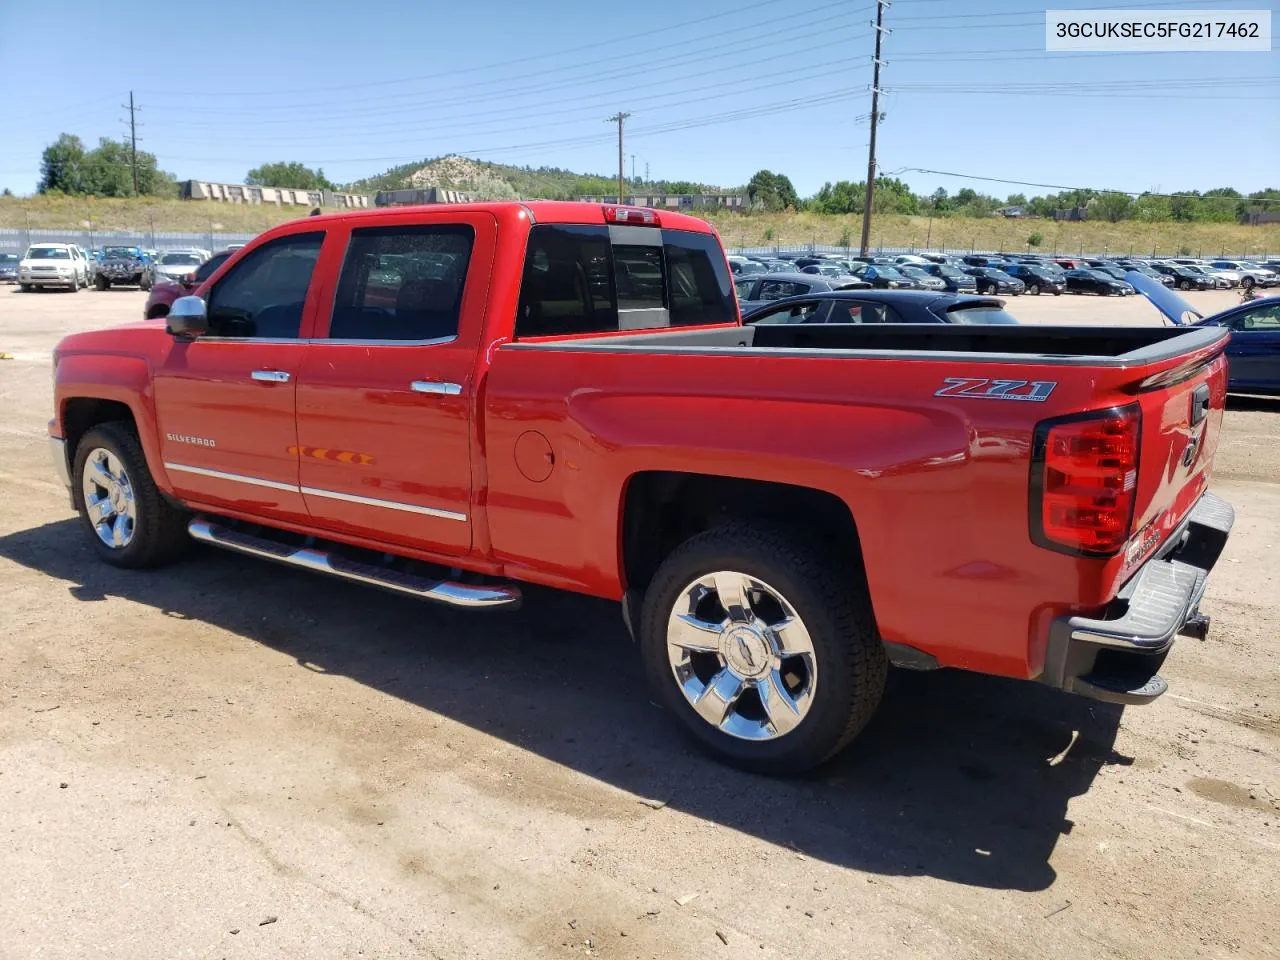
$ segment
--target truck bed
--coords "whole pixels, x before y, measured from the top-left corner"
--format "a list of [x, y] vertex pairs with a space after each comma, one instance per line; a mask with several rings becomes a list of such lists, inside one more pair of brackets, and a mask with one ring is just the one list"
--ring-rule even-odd
[[675, 330], [567, 340], [545, 340], [507, 344], [504, 349], [544, 349], [626, 353], [752, 355], [763, 348], [778, 356], [806, 356], [822, 350], [821, 355], [871, 359], [955, 359], [1046, 364], [1080, 364], [1124, 367], [1168, 361], [1211, 346], [1227, 335], [1225, 330], [1164, 327], [1109, 328], [1062, 326], [979, 326], [899, 324], [773, 324], [750, 326]]

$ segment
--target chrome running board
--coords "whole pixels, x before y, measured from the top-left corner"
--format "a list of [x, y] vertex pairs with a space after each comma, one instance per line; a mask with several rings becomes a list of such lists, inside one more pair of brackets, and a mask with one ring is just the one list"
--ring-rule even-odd
[[204, 517], [197, 517], [189, 522], [188, 531], [195, 540], [244, 554], [389, 590], [398, 593], [463, 608], [496, 608], [513, 609], [521, 605], [522, 595], [518, 585], [478, 585], [439, 580], [385, 568], [336, 555], [318, 547], [297, 547], [223, 526]]

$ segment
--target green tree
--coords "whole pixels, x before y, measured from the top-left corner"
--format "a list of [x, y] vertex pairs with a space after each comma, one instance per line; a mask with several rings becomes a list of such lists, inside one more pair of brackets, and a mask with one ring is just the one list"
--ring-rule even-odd
[[1040, 247], [1043, 242], [1043, 235], [1039, 232], [1033, 232], [1027, 238], [1026, 243], [1031, 247]]
[[83, 142], [76, 136], [64, 133], [43, 150], [41, 161], [41, 177], [38, 188], [39, 193], [54, 191], [71, 194], [82, 192], [83, 163], [85, 152]]
[[1115, 192], [1108, 192], [1091, 199], [1086, 206], [1086, 214], [1088, 218], [1116, 222], [1131, 218], [1133, 214], [1134, 200], [1126, 194]]
[[746, 190], [752, 206], [762, 208], [768, 211], [780, 211], [790, 208], [794, 209], [798, 207], [798, 198], [794, 187], [788, 177], [782, 174], [775, 174], [767, 170], [759, 170], [749, 181]]
[[1009, 194], [1006, 200], [1006, 206], [1024, 206], [1028, 203], [1026, 196], [1020, 193]]
[[249, 171], [245, 179], [246, 185], [302, 189], [335, 189], [334, 185], [324, 175], [322, 168], [312, 170], [298, 161], [266, 163]]

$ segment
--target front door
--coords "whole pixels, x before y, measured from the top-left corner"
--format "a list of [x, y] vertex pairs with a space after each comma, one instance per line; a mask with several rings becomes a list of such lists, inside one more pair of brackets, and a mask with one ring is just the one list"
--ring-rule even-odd
[[296, 381], [318, 300], [311, 279], [325, 234], [318, 230], [279, 237], [248, 253], [207, 292], [208, 333], [191, 342], [174, 339], [154, 375], [155, 400], [164, 465], [175, 492], [181, 499], [214, 509], [223, 507], [252, 515], [304, 523], [309, 519], [299, 486], [295, 405]]
[[1275, 390], [1280, 384], [1280, 297], [1274, 303], [1263, 303], [1232, 318], [1232, 335], [1228, 345], [1229, 378], [1232, 389], [1247, 389], [1251, 388]]
[[351, 229], [331, 314], [308, 346], [298, 382], [297, 417], [300, 486], [314, 523], [336, 532], [444, 554], [461, 555], [471, 548], [471, 446], [474, 387], [470, 378], [477, 359], [496, 232], [495, 220], [487, 214], [443, 213], [408, 216], [395, 225]]

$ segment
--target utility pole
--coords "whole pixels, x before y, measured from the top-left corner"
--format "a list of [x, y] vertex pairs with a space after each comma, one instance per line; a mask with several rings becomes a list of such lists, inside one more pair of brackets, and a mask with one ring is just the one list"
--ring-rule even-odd
[[636, 178], [636, 156], [633, 152], [631, 155], [631, 167], [632, 181], [635, 182]]
[[130, 91], [128, 104], [130, 136], [132, 179], [134, 196], [139, 195], [139, 182], [136, 146], [137, 142], [136, 131], [136, 110], [140, 108], [135, 106], [133, 91]]
[[624, 122], [631, 114], [620, 111], [615, 115], [609, 118], [605, 122], [616, 122], [618, 126], [618, 202], [620, 206], [625, 203], [625, 179], [624, 156]]
[[883, 32], [883, 14], [890, 0], [877, 0], [877, 7], [875, 25], [875, 41], [873, 63], [873, 75], [868, 164], [860, 248], [860, 256], [866, 256], [868, 252], [874, 183], [876, 171], [876, 144], [877, 126], [879, 117], [878, 98], [880, 91], [881, 48]]
[[649, 168], [649, 164], [646, 160], [645, 169], [645, 182], [648, 183], [650, 179]]

